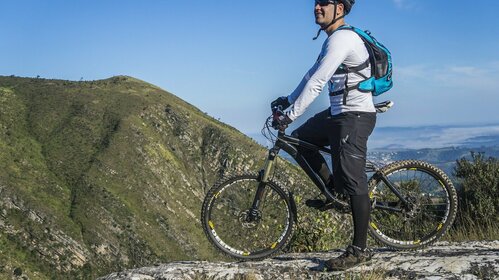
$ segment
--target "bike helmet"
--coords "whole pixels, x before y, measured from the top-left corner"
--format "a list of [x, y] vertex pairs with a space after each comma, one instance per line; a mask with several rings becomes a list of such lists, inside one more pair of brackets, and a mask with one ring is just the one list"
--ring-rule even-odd
[[339, 2], [341, 2], [344, 6], [345, 13], [344, 14], [346, 15], [350, 13], [351, 9], [355, 3], [355, 0], [339, 0]]
[[[355, 3], [355, 0], [332, 0], [328, 1], [328, 3], [336, 5], [334, 7], [334, 17], [332, 21], [329, 25], [320, 28], [313, 40], [316, 40], [319, 36], [322, 30], [324, 30], [346, 16], [351, 10], [351, 9]], [[337, 3], [342, 3], [344, 7], [344, 12], [342, 16], [338, 17], [336, 17]]]

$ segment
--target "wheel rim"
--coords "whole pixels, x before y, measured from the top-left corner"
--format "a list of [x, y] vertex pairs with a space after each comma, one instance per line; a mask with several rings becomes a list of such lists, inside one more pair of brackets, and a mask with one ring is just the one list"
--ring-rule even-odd
[[448, 219], [450, 208], [450, 199], [449, 194], [442, 180], [426, 170], [418, 168], [403, 168], [395, 171], [386, 175], [390, 182], [394, 184], [406, 200], [410, 202], [408, 206], [404, 207], [403, 203], [395, 195], [383, 181], [379, 180], [370, 193], [373, 204], [384, 205], [401, 210], [400, 212], [390, 211], [374, 207], [371, 216], [370, 228], [384, 241], [404, 246], [420, 246], [430, 242], [437, 238]]
[[290, 215], [285, 194], [275, 188], [269, 184], [266, 187], [265, 195], [261, 201], [259, 209], [254, 213], [250, 210], [252, 205], [259, 182], [253, 178], [239, 179], [224, 185], [213, 197], [210, 203], [208, 219], [206, 221], [210, 234], [218, 247], [224, 251], [230, 254], [242, 257], [260, 257], [280, 248], [284, 242], [290, 226]]

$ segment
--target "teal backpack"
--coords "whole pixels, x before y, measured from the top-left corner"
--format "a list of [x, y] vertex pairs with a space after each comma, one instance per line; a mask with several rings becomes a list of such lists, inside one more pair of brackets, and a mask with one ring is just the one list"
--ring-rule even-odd
[[[374, 97], [386, 92], [393, 87], [392, 74], [392, 64], [391, 53], [384, 45], [380, 43], [373, 37], [369, 31], [361, 31], [363, 30], [350, 26], [346, 25], [338, 28], [337, 30], [351, 30], [358, 34], [365, 44], [366, 47], [369, 54], [369, 59], [364, 63], [355, 67], [348, 67], [343, 64], [339, 68], [337, 73], [349, 73], [353, 72], [367, 79], [352, 87], [348, 87], [344, 93], [343, 103], [346, 104], [346, 97], [349, 91], [353, 89], [357, 89], [362, 92], [372, 92]], [[361, 74], [360, 71], [368, 67], [371, 64], [371, 77], [369, 78]], [[348, 81], [348, 74], [347, 78], [346, 85]]]

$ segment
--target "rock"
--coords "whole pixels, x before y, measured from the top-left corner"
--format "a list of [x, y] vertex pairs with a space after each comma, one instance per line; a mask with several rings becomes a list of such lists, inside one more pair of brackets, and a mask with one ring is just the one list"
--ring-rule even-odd
[[21, 276], [22, 274], [22, 269], [18, 267], [16, 268], [15, 268], [13, 272], [14, 276]]
[[347, 276], [354, 276], [362, 278], [388, 279], [499, 279], [499, 241], [484, 241], [458, 243], [440, 242], [433, 246], [426, 249], [414, 251], [396, 251], [385, 248], [374, 249], [375, 255], [371, 263], [353, 268], [344, 272], [322, 272], [323, 261], [338, 256], [343, 251], [339, 250], [317, 253], [300, 253], [286, 254], [259, 262], [234, 262], [230, 263], [222, 262], [213, 263], [202, 261], [174, 262], [151, 267], [147, 267], [115, 273], [99, 278], [101, 280], [131, 279], [135, 280], [156, 279], [278, 279], [341, 279]]

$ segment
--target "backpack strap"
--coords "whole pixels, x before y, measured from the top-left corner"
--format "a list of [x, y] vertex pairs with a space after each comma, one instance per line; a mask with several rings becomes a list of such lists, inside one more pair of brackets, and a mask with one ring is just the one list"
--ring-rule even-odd
[[329, 95], [332, 96], [343, 95], [343, 105], [346, 105], [346, 101], [349, 91], [360, 88], [359, 87], [360, 82], [353, 86], [349, 87], [347, 86], [348, 84], [348, 75], [349, 73], [353, 73], [357, 74], [362, 77], [366, 80], [370, 78], [359, 72], [362, 70], [366, 68], [370, 65], [370, 62], [369, 57], [366, 61], [361, 64], [357, 66], [351, 67], [349, 67], [343, 64], [338, 69], [335, 73], [336, 74], [346, 74], [345, 84], [345, 88], [341, 90], [334, 92], [330, 92]]
[[[346, 101], [349, 91], [359, 88], [360, 82], [353, 86], [348, 87], [348, 73], [354, 73], [362, 77], [366, 80], [370, 78], [359, 72], [367, 68], [371, 63], [372, 51], [366, 42], [365, 39], [356, 32], [354, 27], [349, 25], [343, 25], [334, 31], [343, 30], [350, 30], [356, 33], [361, 38], [365, 45], [369, 55], [368, 59], [361, 64], [357, 66], [351, 67], [346, 66], [345, 64], [341, 64], [335, 74], [346, 74], [345, 84], [345, 88], [341, 90], [334, 92], [329, 92], [329, 96], [343, 95], [343, 105], [346, 105]], [[375, 66], [371, 66], [371, 73], [374, 77], [373, 67]]]
[[335, 74], [346, 74], [353, 73], [357, 74], [365, 79], [367, 79], [369, 78], [359, 72], [361, 71], [368, 67], [370, 64], [370, 62], [369, 57], [366, 61], [361, 64], [357, 66], [351, 67], [349, 67], [343, 64], [341, 64], [337, 71], [336, 70]]

